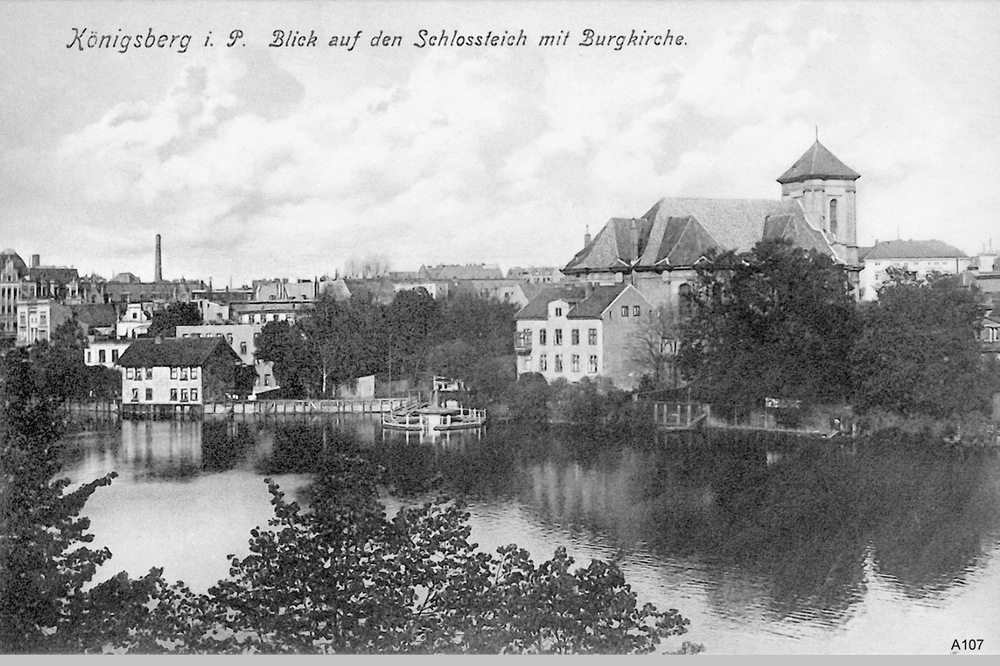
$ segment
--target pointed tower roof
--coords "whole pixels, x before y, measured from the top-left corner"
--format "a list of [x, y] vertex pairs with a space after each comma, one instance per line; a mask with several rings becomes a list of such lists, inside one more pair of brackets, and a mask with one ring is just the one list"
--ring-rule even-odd
[[817, 140], [785, 173], [776, 180], [782, 184], [803, 181], [816, 178], [828, 179], [855, 180], [861, 176], [842, 162]]

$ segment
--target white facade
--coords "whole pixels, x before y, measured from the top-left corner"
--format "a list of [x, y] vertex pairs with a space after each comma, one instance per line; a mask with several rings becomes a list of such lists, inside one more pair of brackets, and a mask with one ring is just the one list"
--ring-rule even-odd
[[86, 366], [103, 366], [109, 368], [116, 368], [118, 359], [125, 351], [131, 343], [127, 341], [110, 340], [110, 341], [91, 342], [84, 351], [84, 361]]
[[[514, 349], [518, 355], [517, 368], [518, 375], [532, 372], [541, 374], [549, 382], [561, 377], [574, 383], [586, 377], [606, 376], [619, 388], [631, 389], [637, 386], [644, 370], [634, 359], [637, 333], [650, 315], [652, 308], [647, 299], [632, 285], [626, 285], [610, 302], [604, 301], [598, 313], [592, 305], [590, 296], [577, 304], [558, 298], [547, 303], [546, 318], [520, 318], [516, 320], [518, 338]], [[608, 286], [596, 289], [613, 289]]]
[[573, 383], [587, 376], [594, 377], [604, 373], [603, 321], [599, 318], [593, 319], [568, 319], [567, 315], [573, 306], [565, 300], [556, 300], [548, 303], [548, 318], [544, 320], [529, 319], [517, 321], [520, 349], [525, 342], [531, 351], [518, 357], [518, 375], [533, 372], [541, 374], [550, 382], [562, 376]]
[[917, 278], [922, 278], [931, 273], [936, 272], [957, 275], [968, 269], [976, 259], [968, 257], [955, 257], [907, 258], [891, 258], [865, 259], [863, 263], [864, 267], [861, 273], [860, 280], [861, 296], [863, 300], [876, 300], [878, 290], [886, 281], [888, 277], [887, 271], [890, 267], [899, 268], [915, 273]]
[[122, 368], [122, 403], [145, 404], [203, 404], [202, 372], [200, 367], [173, 367], [133, 368]]
[[118, 338], [134, 338], [143, 335], [147, 333], [152, 322], [150, 312], [151, 304], [147, 304], [145, 309], [142, 303], [128, 303], [124, 312], [116, 324], [116, 334]]

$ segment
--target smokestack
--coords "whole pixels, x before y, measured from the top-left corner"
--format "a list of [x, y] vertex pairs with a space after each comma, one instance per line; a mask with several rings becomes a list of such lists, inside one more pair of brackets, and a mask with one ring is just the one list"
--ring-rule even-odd
[[30, 268], [38, 268], [40, 265], [40, 254], [32, 254], [31, 257], [31, 263]]
[[155, 261], [154, 281], [158, 282], [162, 281], [162, 267], [161, 244], [161, 238], [160, 234], [156, 234]]

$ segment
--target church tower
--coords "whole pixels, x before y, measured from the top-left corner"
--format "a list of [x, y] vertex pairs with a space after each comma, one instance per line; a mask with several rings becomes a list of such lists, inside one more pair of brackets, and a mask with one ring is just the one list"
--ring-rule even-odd
[[853, 264], [857, 262], [856, 181], [861, 175], [849, 168], [817, 140], [777, 181], [782, 185], [782, 201], [797, 200], [805, 212], [807, 220], [816, 228], [822, 230], [846, 263]]

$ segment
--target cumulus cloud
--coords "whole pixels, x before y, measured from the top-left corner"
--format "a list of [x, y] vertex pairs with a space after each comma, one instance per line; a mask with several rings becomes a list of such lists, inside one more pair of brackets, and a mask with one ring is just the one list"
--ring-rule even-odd
[[[148, 276], [154, 232], [163, 234], [168, 276], [235, 276], [238, 281], [275, 274], [303, 277], [335, 270], [351, 257], [382, 253], [402, 269], [435, 262], [496, 261], [506, 264], [563, 264], [577, 251], [586, 225], [595, 234], [610, 216], [643, 214], [660, 196], [778, 197], [776, 178], [808, 147], [819, 124], [827, 146], [864, 175], [861, 186], [896, 204], [872, 208], [872, 230], [890, 213], [920, 215], [912, 184], [931, 190], [938, 162], [958, 143], [983, 160], [941, 98], [930, 100], [912, 56], [871, 32], [851, 30], [851, 18], [813, 5], [779, 5], [763, 20], [751, 16], [710, 25], [689, 57], [653, 58], [641, 55], [578, 52], [571, 56], [535, 49], [470, 51], [439, 49], [416, 53], [391, 76], [349, 78], [317, 57], [295, 57], [251, 47], [186, 62], [166, 89], [120, 100], [94, 122], [60, 138], [54, 154], [21, 150], [22, 174], [3, 161], [3, 173], [26, 185], [19, 199], [34, 198], [34, 216], [49, 220], [71, 205], [75, 223], [65, 235], [85, 244], [76, 263], [102, 258], [104, 265]], [[907, 109], [904, 117], [883, 112], [892, 105]]]

